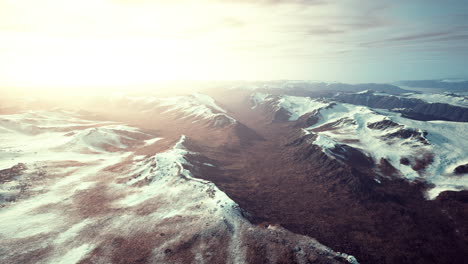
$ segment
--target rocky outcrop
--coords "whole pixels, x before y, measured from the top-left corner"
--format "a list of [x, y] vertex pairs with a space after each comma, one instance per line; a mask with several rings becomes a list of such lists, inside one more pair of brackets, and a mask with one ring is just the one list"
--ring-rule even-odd
[[411, 138], [416, 140], [426, 145], [430, 144], [425, 137], [427, 133], [412, 129], [404, 129], [402, 128], [395, 132], [385, 135], [385, 137], [390, 139], [393, 138], [407, 139]]
[[460, 175], [464, 174], [468, 174], [468, 164], [463, 164], [465, 165], [460, 165], [455, 168], [454, 171], [455, 174]]
[[386, 119], [381, 121], [370, 123], [368, 123], [367, 127], [371, 129], [384, 130], [391, 128], [401, 127], [403, 126], [399, 124], [388, 119]]
[[0, 170], [0, 183], [4, 183], [5, 182], [10, 181], [15, 177], [21, 174], [21, 172], [27, 169], [25, 164], [23, 163], [18, 163], [18, 164], [13, 166], [13, 167], [6, 169]]

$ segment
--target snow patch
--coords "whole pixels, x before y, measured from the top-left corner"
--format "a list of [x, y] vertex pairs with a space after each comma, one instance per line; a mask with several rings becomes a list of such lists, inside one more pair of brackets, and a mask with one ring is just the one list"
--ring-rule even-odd
[[163, 138], [157, 137], [152, 139], [146, 140], [144, 141], [146, 146], [151, 145], [162, 139]]
[[87, 255], [94, 249], [94, 246], [89, 244], [84, 244], [76, 248], [69, 250], [62, 256], [57, 257], [49, 261], [49, 263], [60, 264], [73, 264], [77, 263]]
[[75, 238], [82, 229], [92, 222], [90, 219], [85, 219], [85, 220], [78, 223], [72, 226], [72, 227], [61, 233], [59, 235], [55, 240], [54, 242], [57, 244], [61, 244], [66, 242]]
[[313, 144], [317, 145], [323, 148], [324, 149], [331, 149], [335, 148], [338, 143], [334, 140], [329, 137], [322, 135], [319, 134], [315, 140], [314, 139]]

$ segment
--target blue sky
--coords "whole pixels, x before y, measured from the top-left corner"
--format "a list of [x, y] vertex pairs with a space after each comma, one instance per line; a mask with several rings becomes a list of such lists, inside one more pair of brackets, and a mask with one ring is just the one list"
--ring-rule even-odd
[[406, 79], [468, 78], [468, 0], [393, 0], [236, 0], [153, 0], [86, 0], [78, 1], [56, 0], [0, 0], [0, 87], [93, 87], [119, 85], [147, 85], [164, 80], [256, 80], [295, 79], [352, 82], [389, 82]]

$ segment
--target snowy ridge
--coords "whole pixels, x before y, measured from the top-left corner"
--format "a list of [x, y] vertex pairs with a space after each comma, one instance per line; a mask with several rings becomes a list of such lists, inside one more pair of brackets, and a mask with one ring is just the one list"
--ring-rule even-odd
[[134, 164], [134, 170], [129, 174], [138, 176], [127, 182], [128, 185], [132, 185], [140, 181], [144, 180], [148, 182], [152, 182], [162, 178], [175, 175], [179, 175], [187, 179], [189, 179], [204, 182], [203, 180], [193, 178], [188, 170], [184, 169], [183, 165], [187, 165], [189, 164], [184, 157], [192, 152], [187, 150], [183, 145], [186, 139], [184, 134], [175, 145], [169, 150], [155, 155], [151, 157], [140, 160]]
[[[382, 130], [369, 128], [368, 124], [387, 120], [386, 116], [378, 114], [366, 107], [343, 104], [338, 104], [330, 108], [324, 109], [318, 112], [319, 121], [312, 126], [307, 128], [308, 131], [312, 131], [321, 136], [325, 136], [330, 139], [357, 148], [370, 155], [377, 161], [381, 158], [386, 158], [395, 167], [404, 173], [405, 177], [413, 179], [419, 177], [419, 173], [407, 166], [400, 164], [400, 158], [405, 155], [412, 156], [416, 156], [420, 153], [429, 152], [426, 146], [415, 138], [411, 137], [404, 139], [387, 136], [399, 131], [403, 127], [392, 127]], [[330, 148], [330, 144], [326, 145], [322, 144], [323, 147]]]
[[158, 102], [159, 106], [166, 106], [170, 108], [164, 112], [181, 111], [187, 115], [187, 117], [198, 117], [204, 119], [213, 119], [220, 116], [225, 117], [229, 119], [231, 123], [235, 123], [235, 119], [227, 115], [225, 110], [221, 108], [216, 104], [212, 98], [206, 95], [198, 94], [195, 94], [187, 96], [180, 96], [164, 98], [160, 98]]
[[0, 138], [0, 170], [5, 170], [21, 164], [25, 169], [18, 175], [0, 186], [0, 201], [13, 201], [25, 193], [24, 185], [26, 180], [42, 181], [42, 176], [46, 174], [45, 168], [49, 164], [66, 164], [58, 171], [53, 170], [53, 173], [69, 173], [75, 170], [74, 166], [81, 164], [95, 163], [97, 159], [118, 156], [136, 146], [144, 146], [154, 139], [144, 140], [153, 136], [145, 134], [135, 128], [123, 125], [114, 125], [116, 123], [91, 121], [80, 119], [76, 113], [61, 111], [57, 112], [49, 111], [38, 111], [36, 112], [29, 112], [13, 115], [6, 115], [0, 116], [0, 129], [3, 128]]
[[[436, 186], [427, 192], [428, 198], [433, 199], [441, 192], [445, 190], [459, 190], [468, 189], [468, 175], [454, 176], [453, 169], [457, 166], [468, 163], [468, 144], [466, 140], [468, 128], [468, 124], [444, 121], [433, 121], [427, 122], [407, 119], [394, 112], [382, 110], [373, 110], [367, 107], [341, 103], [326, 103], [308, 98], [300, 98], [289, 96], [271, 96], [263, 94], [256, 94], [251, 98], [255, 105], [266, 102], [281, 107], [291, 113], [291, 121], [297, 120], [303, 114], [310, 113], [319, 118], [317, 122], [304, 130], [306, 134], [314, 133], [318, 135], [313, 143], [321, 147], [326, 154], [333, 156], [330, 151], [338, 145], [347, 145], [360, 150], [374, 159], [377, 164], [382, 159], [387, 160], [391, 165], [401, 172], [402, 176], [410, 180], [414, 180], [422, 177]], [[406, 164], [401, 160], [407, 160]]]
[[79, 117], [78, 113], [71, 111], [58, 110], [54, 111], [29, 111], [22, 113], [10, 115], [4, 115], [0, 116], [0, 133], [11, 133], [18, 132], [24, 134], [38, 134], [44, 131], [68, 131], [74, 128], [91, 127], [98, 125], [106, 125], [117, 124], [114, 122], [109, 122], [85, 120]]
[[58, 148], [81, 151], [108, 151], [112, 149], [115, 150], [122, 150], [134, 144], [142, 144], [141, 137], [148, 138], [149, 135], [143, 133], [132, 127], [121, 125], [108, 125], [110, 126], [89, 128], [71, 134], [70, 140]]
[[[468, 146], [463, 138], [468, 128], [467, 124], [461, 123], [438, 121], [429, 122], [409, 120], [389, 111], [376, 112], [365, 107], [343, 104], [338, 104], [328, 109], [322, 109], [319, 113], [320, 121], [307, 129], [307, 130], [359, 149], [373, 157], [376, 162], [383, 158], [387, 160], [407, 178], [411, 180], [422, 177], [437, 186], [427, 193], [429, 198], [435, 198], [442, 190], [456, 190], [468, 188], [468, 177], [451, 177], [452, 171], [448, 170], [457, 165], [465, 164], [468, 160], [468, 155], [465, 151]], [[398, 125], [380, 129], [371, 129], [369, 125], [387, 120], [391, 121]], [[417, 169], [416, 163], [427, 162], [429, 166], [421, 171]], [[412, 165], [405, 165], [400, 161], [404, 158], [409, 159]], [[323, 144], [319, 142], [323, 148], [330, 148], [331, 144]], [[331, 124], [331, 128], [323, 129]], [[450, 140], [449, 137], [443, 135], [450, 135]]]
[[338, 144], [338, 142], [337, 142], [329, 137], [328, 137], [324, 135], [318, 135], [316, 139], [313, 142], [313, 144], [320, 146], [322, 149], [326, 150], [335, 148]]
[[430, 182], [435, 183], [436, 187], [428, 191], [428, 198], [432, 199], [437, 197], [440, 192], [447, 190], [459, 190], [468, 189], [468, 174], [457, 176], [453, 176], [453, 169], [458, 165], [468, 164], [468, 143], [466, 139], [468, 136], [468, 123], [464, 123], [444, 121], [419, 121], [403, 118], [399, 114], [388, 111], [381, 111], [381, 113], [386, 115], [397, 123], [410, 127], [418, 128], [428, 133], [426, 137], [430, 144], [428, 147], [434, 155], [433, 161], [426, 170], [424, 177]]
[[293, 121], [296, 120], [303, 115], [325, 107], [329, 106], [330, 103], [306, 97], [290, 96], [276, 96], [260, 93], [256, 93], [251, 96], [251, 100], [253, 103], [253, 109], [259, 105], [267, 103], [274, 104], [276, 111], [283, 109], [290, 113], [289, 121]]
[[[189, 170], [185, 169], [184, 166], [192, 166], [186, 157], [187, 154], [196, 155], [185, 148], [184, 144], [186, 137], [182, 136], [180, 140], [169, 150], [139, 161], [129, 174], [138, 176], [128, 181], [126, 185], [134, 185], [142, 181], [148, 184], [140, 188], [139, 192], [129, 195], [118, 202], [125, 206], [134, 206], [154, 200], [160, 201], [170, 199], [171, 208], [166, 208], [162, 214], [154, 213], [158, 218], [169, 219], [183, 214], [184, 218], [192, 218], [195, 223], [192, 228], [198, 228], [198, 221], [205, 223], [208, 230], [217, 230], [222, 233], [226, 225], [232, 234], [228, 248], [229, 254], [226, 263], [246, 263], [245, 241], [241, 237], [252, 234], [269, 236], [269, 232], [286, 232], [280, 227], [271, 227], [265, 230], [252, 225], [242, 216], [239, 206], [211, 182], [194, 178]], [[308, 243], [324, 252], [345, 259], [350, 263], [358, 263], [354, 257], [343, 253], [336, 253], [312, 239], [308, 238]], [[193, 204], [198, 204], [194, 209]]]
[[[130, 186], [142, 181], [148, 186], [140, 187], [140, 192], [125, 197], [125, 198], [119, 202], [130, 207], [144, 202], [161, 194], [161, 191], [168, 193], [180, 193], [182, 189], [191, 189], [206, 193], [212, 193], [212, 197], [204, 203], [214, 205], [213, 211], [220, 211], [219, 214], [226, 214], [225, 217], [240, 217], [240, 213], [236, 204], [231, 200], [212, 183], [201, 179], [194, 178], [189, 170], [183, 166], [194, 166], [187, 160], [186, 155], [190, 154], [194, 155], [196, 154], [189, 151], [183, 146], [186, 138], [183, 134], [177, 143], [170, 149], [164, 152], [158, 153], [153, 156], [140, 160], [134, 164], [128, 174], [137, 176], [125, 183]], [[199, 197], [204, 199], [209, 197]], [[211, 200], [216, 200], [216, 204]], [[218, 205], [224, 205], [222, 208]]]
[[141, 146], [148, 144], [143, 140], [150, 140], [153, 136], [144, 133], [135, 128], [111, 122], [102, 122], [80, 119], [77, 114], [70, 112], [63, 112], [37, 111], [11, 115], [4, 115], [0, 117], [0, 142], [2, 150], [0, 154], [0, 169], [8, 168], [20, 162], [28, 163], [30, 161], [45, 160], [43, 161], [62, 159], [65, 152], [71, 157], [77, 157], [83, 154], [94, 152], [108, 152], [123, 151], [127, 148]]
[[253, 93], [255, 94], [251, 95], [250, 99], [252, 103], [252, 109], [256, 108], [257, 106], [262, 104], [267, 101], [271, 101], [275, 99], [274, 98], [272, 95], [261, 93]]
[[190, 95], [167, 97], [158, 98], [156, 97], [129, 97], [121, 95], [119, 96], [114, 96], [113, 101], [116, 102], [127, 103], [133, 108], [138, 109], [144, 113], [149, 113], [160, 110], [162, 108], [165, 110], [161, 113], [182, 113], [185, 115], [181, 118], [194, 119], [193, 123], [203, 120], [212, 120], [215, 127], [230, 125], [236, 123], [236, 120], [227, 114], [226, 110], [217, 105], [214, 99], [207, 95], [196, 93]]

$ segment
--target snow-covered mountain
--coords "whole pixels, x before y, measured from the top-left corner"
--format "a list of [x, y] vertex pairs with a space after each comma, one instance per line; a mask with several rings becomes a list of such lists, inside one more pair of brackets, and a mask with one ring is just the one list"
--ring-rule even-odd
[[467, 109], [459, 94], [422, 94], [399, 90], [392, 86], [368, 84], [359, 85], [329, 84], [295, 81], [257, 82], [245, 89], [208, 89], [199, 94], [159, 96], [140, 94], [87, 98], [80, 111], [65, 110], [68, 105], [37, 102], [34, 106], [4, 107], [0, 120], [0, 263], [341, 263], [464, 263], [467, 254], [468, 182], [467, 122], [463, 121]]
[[115, 95], [111, 100], [112, 103], [131, 109], [138, 110], [144, 114], [154, 114], [169, 115], [176, 119], [186, 119], [193, 123], [200, 122], [204, 122], [209, 124], [213, 127], [224, 127], [236, 124], [236, 120], [229, 115], [226, 110], [219, 106], [211, 96], [198, 93], [188, 95], [168, 97], [143, 97], [127, 96], [120, 94]]
[[[296, 121], [302, 117], [307, 120], [303, 126], [304, 133], [316, 135], [311, 143], [319, 146], [328, 154], [340, 159], [346, 159], [341, 150], [345, 145], [357, 149], [373, 159], [377, 168], [388, 163], [396, 170], [393, 174], [412, 180], [423, 178], [434, 186], [428, 192], [428, 197], [432, 199], [445, 190], [459, 190], [468, 189], [468, 176], [455, 176], [454, 168], [468, 163], [468, 145], [466, 140], [468, 125], [464, 123], [441, 121], [418, 121], [405, 118], [394, 112], [374, 109], [368, 107], [305, 97], [285, 96], [273, 96], [257, 93], [252, 96], [253, 108], [263, 104], [277, 113], [286, 112], [290, 115], [288, 121]], [[380, 181], [377, 176], [376, 181]]]
[[[192, 171], [216, 169], [214, 164], [199, 161], [201, 155], [186, 148], [187, 137], [183, 136], [175, 143], [122, 124], [81, 119], [78, 114], [70, 112], [31, 112], [1, 117], [0, 145], [1, 149], [0, 176], [0, 259], [2, 263], [190, 263], [194, 262], [221, 263], [249, 263], [295, 261], [301, 263], [316, 261], [331, 263], [357, 263], [355, 258], [346, 254], [336, 252], [309, 237], [295, 234], [277, 225], [260, 226], [251, 224], [243, 215], [242, 209], [213, 183], [194, 177]], [[261, 247], [262, 253], [256, 250]]]

